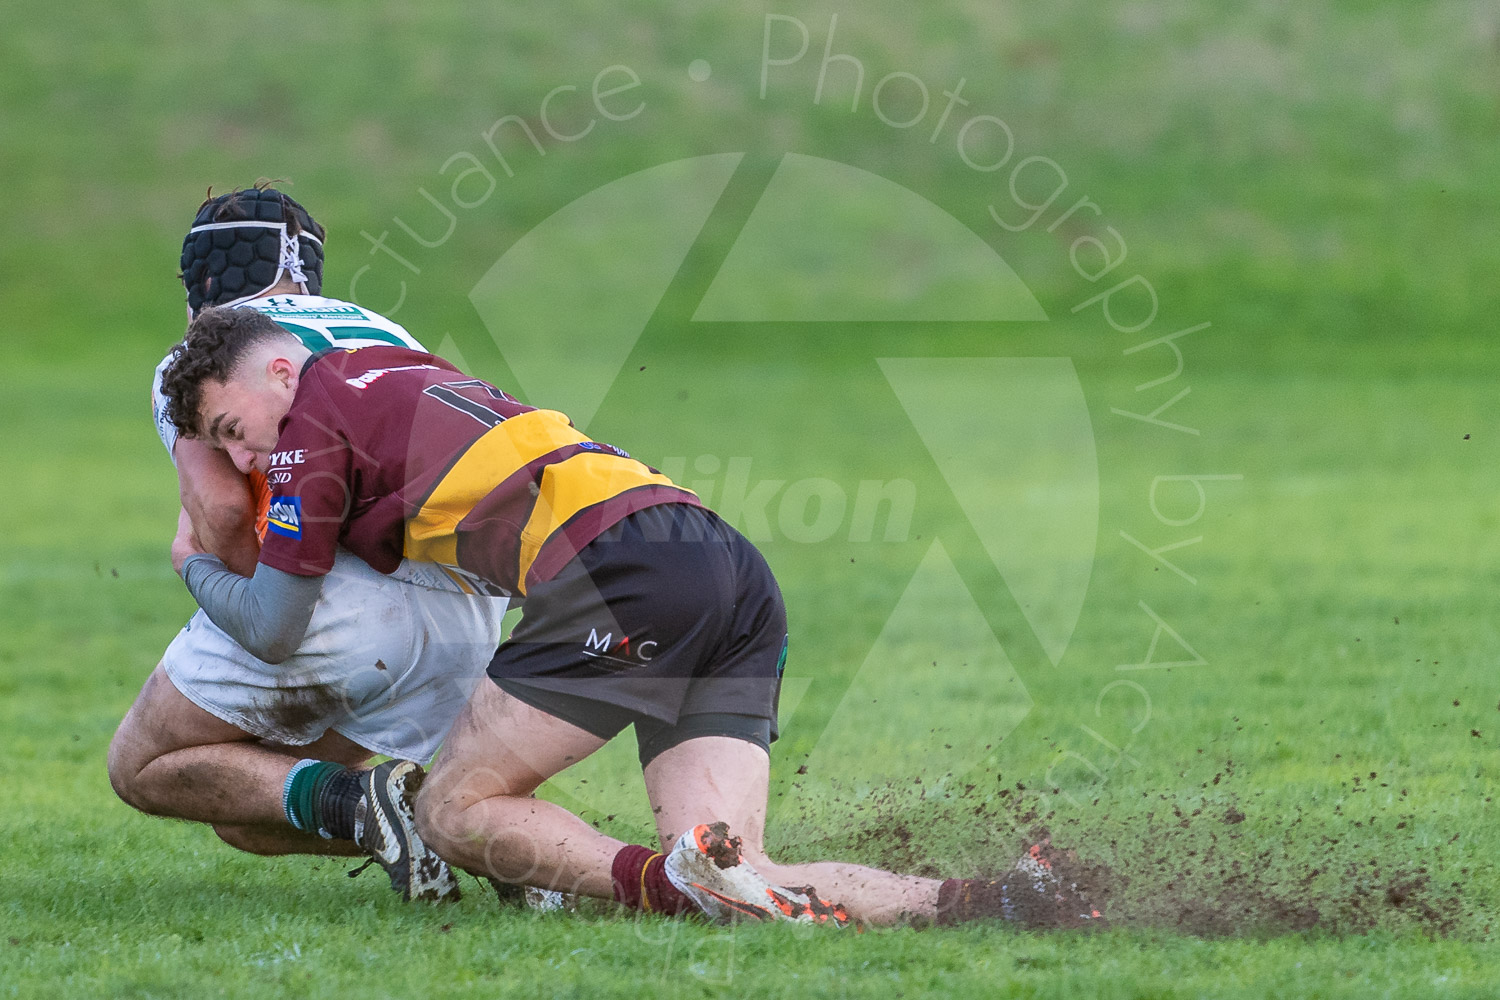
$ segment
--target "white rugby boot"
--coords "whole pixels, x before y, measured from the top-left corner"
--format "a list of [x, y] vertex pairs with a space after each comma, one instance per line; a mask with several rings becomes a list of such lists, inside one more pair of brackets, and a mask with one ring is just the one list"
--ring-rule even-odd
[[664, 866], [669, 881], [711, 919], [726, 922], [741, 919], [774, 920], [847, 926], [851, 920], [844, 908], [821, 898], [812, 886], [789, 888], [771, 884], [742, 858], [740, 838], [732, 836], [724, 822], [700, 824], [682, 835], [665, 859]]

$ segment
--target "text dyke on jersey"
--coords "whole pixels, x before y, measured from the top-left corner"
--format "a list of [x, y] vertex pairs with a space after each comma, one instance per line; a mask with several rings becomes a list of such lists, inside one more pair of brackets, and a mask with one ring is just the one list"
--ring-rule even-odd
[[[469, 293], [527, 402], [560, 409], [585, 430], [617, 383], [653, 318], [668, 309], [762, 367], [779, 361], [758, 355], [742, 324], [806, 330], [809, 341], [858, 324], [1041, 324], [1047, 314], [1013, 269], [973, 231], [927, 199], [870, 172], [819, 157], [788, 153], [770, 169], [735, 152], [675, 160], [617, 179], [561, 208], [507, 249]], [[788, 734], [812, 755], [851, 751], [885, 715], [870, 705], [925, 704], [947, 670], [980, 677], [995, 744], [1030, 713], [1034, 701], [996, 631], [1033, 637], [1013, 640], [1026, 664], [1059, 663], [1079, 619], [1092, 568], [1099, 510], [1098, 462], [1088, 408], [1072, 359], [1051, 357], [872, 357], [858, 376], [886, 395], [933, 466], [894, 465], [890, 481], [915, 484], [917, 510], [954, 506], [969, 529], [949, 538], [901, 534], [893, 543], [911, 546], [910, 578], [880, 625], [864, 635], [862, 665], [835, 678], [786, 674], [781, 713], [796, 719]], [[758, 543], [870, 538], [862, 529], [837, 534], [820, 522], [843, 514], [845, 495], [872, 499], [852, 505], [856, 518], [869, 516], [881, 492], [825, 476], [736, 482], [751, 458], [699, 457], [695, 470], [727, 470], [724, 484], [687, 477], [682, 482]], [[721, 266], [685, 291], [684, 264], [727, 202], [754, 205], [720, 248]], [[774, 402], [752, 387], [739, 399], [727, 379], [703, 419], [797, 407], [814, 423], [834, 418], [805, 395]], [[923, 728], [923, 771], [959, 774], [985, 756], [979, 747], [946, 744]], [[583, 644], [588, 655], [639, 663], [640, 646], [622, 654], [620, 636], [594, 631]], [[999, 586], [949, 554], [972, 551], [974, 538], [993, 565]], [[560, 261], [590, 268], [588, 290], [558, 279]], [[751, 451], [757, 467], [775, 472], [781, 455]], [[780, 493], [779, 538], [762, 511]], [[898, 231], [903, 255], [896, 261], [880, 253]], [[912, 283], [909, 260], [942, 282]], [[600, 245], [630, 246], [632, 253], [597, 259]], [[675, 478], [686, 461], [652, 457]], [[843, 687], [803, 700], [813, 684]], [[608, 220], [612, 238], [600, 241], [599, 220]]]
[[270, 467], [274, 469], [285, 468], [295, 465], [304, 463], [306, 459], [306, 449], [301, 449], [271, 452], [269, 456]]

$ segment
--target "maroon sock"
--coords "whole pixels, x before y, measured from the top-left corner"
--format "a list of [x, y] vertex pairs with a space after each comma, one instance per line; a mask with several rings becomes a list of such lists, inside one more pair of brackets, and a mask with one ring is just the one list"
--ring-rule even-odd
[[938, 893], [935, 922], [941, 926], [951, 925], [961, 922], [965, 917], [958, 912], [963, 901], [965, 879], [950, 878], [941, 883]]
[[627, 845], [618, 852], [612, 864], [614, 899], [629, 908], [670, 915], [696, 911], [696, 906], [668, 880], [664, 867], [664, 854], [639, 845]]

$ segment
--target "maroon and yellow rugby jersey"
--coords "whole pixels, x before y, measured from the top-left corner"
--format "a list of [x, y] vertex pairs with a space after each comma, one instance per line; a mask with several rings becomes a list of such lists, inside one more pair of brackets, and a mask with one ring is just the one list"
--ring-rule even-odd
[[305, 366], [270, 462], [271, 504], [261, 561], [297, 576], [327, 574], [340, 544], [382, 572], [392, 572], [403, 557], [440, 564], [476, 589], [524, 594], [530, 582], [549, 579], [587, 543], [633, 511], [664, 503], [699, 503], [696, 496], [617, 448], [589, 440], [560, 412], [526, 406], [483, 380], [468, 377], [439, 357], [403, 348], [380, 346], [315, 354]]

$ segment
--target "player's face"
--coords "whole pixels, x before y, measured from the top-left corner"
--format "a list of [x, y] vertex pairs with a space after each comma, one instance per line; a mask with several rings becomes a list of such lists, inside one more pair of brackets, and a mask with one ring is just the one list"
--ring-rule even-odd
[[209, 443], [226, 451], [240, 472], [247, 473], [253, 469], [265, 474], [269, 468], [269, 455], [274, 449], [279, 433], [279, 424], [290, 406], [295, 391], [263, 369], [233, 376], [226, 382], [204, 382], [201, 394], [200, 424]]

